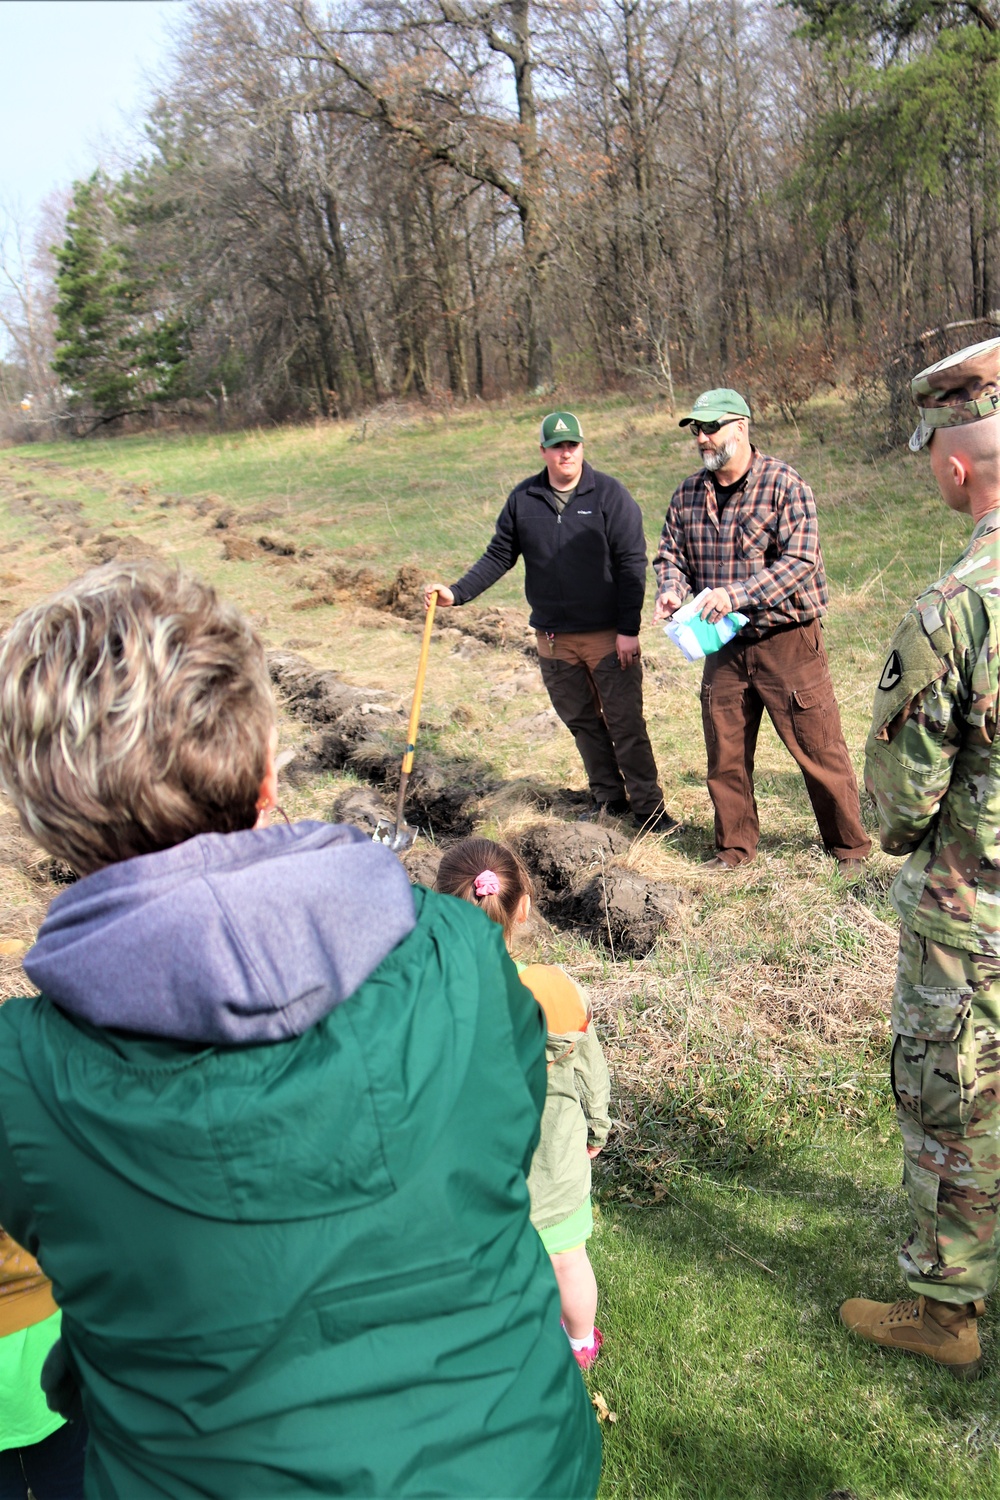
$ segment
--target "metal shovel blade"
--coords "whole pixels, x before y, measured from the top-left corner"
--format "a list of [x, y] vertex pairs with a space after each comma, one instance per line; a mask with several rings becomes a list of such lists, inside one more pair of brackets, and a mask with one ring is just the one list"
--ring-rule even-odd
[[388, 819], [379, 819], [372, 837], [374, 841], [385, 845], [398, 854], [406, 851], [413, 845], [420, 831], [404, 822], [398, 824]]

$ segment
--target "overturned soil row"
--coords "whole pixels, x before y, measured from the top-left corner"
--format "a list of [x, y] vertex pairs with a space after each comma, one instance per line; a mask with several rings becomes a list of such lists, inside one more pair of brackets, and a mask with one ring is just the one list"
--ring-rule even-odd
[[[379, 575], [368, 566], [353, 568], [341, 561], [333, 561], [320, 574], [300, 580], [310, 591], [307, 597], [296, 601], [291, 608], [300, 611], [331, 604], [359, 604], [401, 619], [422, 623], [424, 615], [424, 587], [427, 581], [426, 574], [411, 564], [403, 564], [391, 579]], [[441, 639], [457, 642], [468, 639], [502, 650], [518, 650], [529, 656], [536, 655], [535, 633], [526, 623], [522, 610], [487, 605], [482, 608], [442, 610], [436, 617], [436, 632]], [[258, 538], [257, 549], [264, 547], [265, 538]]]
[[[407, 721], [406, 713], [384, 690], [352, 687], [344, 683], [335, 671], [318, 669], [293, 653], [273, 652], [268, 657], [272, 679], [288, 712], [315, 729], [282, 773], [294, 785], [302, 785], [316, 775], [350, 769], [374, 786], [385, 788], [391, 795], [398, 791], [401, 759]], [[422, 754], [409, 782], [406, 810], [438, 839], [463, 837], [472, 831], [482, 797], [499, 787], [499, 780], [488, 766], [478, 761], [456, 759], [443, 764], [429, 751]]]
[[[647, 878], [624, 864], [631, 840], [612, 827], [550, 819], [527, 826], [517, 836], [518, 848], [535, 881], [537, 901], [546, 919], [558, 928], [583, 933], [620, 956], [644, 956], [678, 919], [685, 896], [681, 888]], [[321, 671], [291, 652], [269, 654], [270, 673], [288, 712], [315, 729], [282, 773], [296, 786], [323, 772], [350, 769], [370, 784], [346, 791], [335, 804], [335, 816], [372, 832], [380, 819], [392, 823], [406, 724], [404, 709], [392, 705], [385, 691], [350, 686], [334, 671]], [[432, 834], [434, 845], [419, 841], [403, 859], [412, 879], [432, 885], [443, 845], [470, 834], [484, 815], [483, 799], [501, 788], [502, 782], [485, 763], [462, 760], [446, 761], [429, 751], [418, 759], [407, 791], [406, 820]]]
[[[104, 476], [115, 499], [130, 510], [138, 523], [164, 519], [168, 510], [186, 511], [203, 522], [208, 535], [219, 539], [223, 561], [260, 563], [284, 569], [290, 588], [302, 591], [289, 607], [298, 613], [330, 605], [356, 605], [415, 623], [423, 621], [425, 573], [410, 563], [402, 566], [390, 577], [366, 565], [353, 565], [334, 550], [290, 536], [280, 529], [287, 518], [271, 505], [239, 510], [214, 493], [195, 499], [182, 495], [156, 493], [149, 487]], [[89, 565], [163, 556], [154, 541], [128, 531], [129, 522], [118, 519], [103, 527], [92, 525], [79, 498], [51, 496], [28, 482], [5, 476], [0, 477], [0, 493], [10, 514], [28, 519], [51, 534], [48, 549], [59, 550], [69, 544], [79, 547]], [[461, 653], [463, 641], [535, 655], [535, 637], [520, 610], [487, 606], [445, 612], [439, 618], [437, 633]], [[95, 471], [73, 471], [49, 462], [25, 459], [22, 466], [91, 485]]]

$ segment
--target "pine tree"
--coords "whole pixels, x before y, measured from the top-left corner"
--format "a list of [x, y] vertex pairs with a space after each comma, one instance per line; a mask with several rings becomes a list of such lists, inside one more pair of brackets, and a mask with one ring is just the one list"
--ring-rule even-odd
[[88, 181], [76, 183], [63, 246], [56, 249], [58, 299], [56, 304], [57, 352], [52, 366], [69, 388], [71, 402], [77, 407], [90, 406], [105, 419], [129, 410], [133, 407], [134, 355], [130, 347], [130, 291], [122, 252], [113, 235], [115, 224], [107, 199], [107, 186], [96, 172]]
[[70, 400], [79, 409], [90, 409], [100, 422], [149, 409], [150, 404], [182, 395], [186, 338], [185, 320], [158, 304], [156, 278], [138, 274], [134, 252], [136, 206], [133, 195], [95, 173], [88, 181], [76, 184], [63, 247], [57, 248], [57, 353], [52, 365], [70, 390]]

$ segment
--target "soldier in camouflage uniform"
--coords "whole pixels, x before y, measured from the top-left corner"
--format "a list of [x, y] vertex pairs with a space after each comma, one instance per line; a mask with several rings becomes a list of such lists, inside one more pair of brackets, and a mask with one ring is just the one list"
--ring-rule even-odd
[[877, 805], [882, 848], [908, 857], [893, 886], [892, 900], [902, 922], [897, 979], [892, 1004], [892, 1083], [904, 1148], [904, 1172], [913, 1228], [898, 1256], [911, 1297], [889, 1305], [856, 1298], [842, 1304], [841, 1320], [864, 1339], [931, 1357], [965, 1379], [980, 1373], [981, 1354], [976, 1321], [996, 1280], [1000, 1195], [1000, 551], [1000, 339], [992, 339], [945, 359], [917, 376], [911, 386], [922, 419], [909, 444], [915, 452], [930, 444], [931, 467], [946, 505], [972, 516], [975, 526], [969, 547], [947, 575], [922, 593], [895, 633], [876, 691], [865, 778]]

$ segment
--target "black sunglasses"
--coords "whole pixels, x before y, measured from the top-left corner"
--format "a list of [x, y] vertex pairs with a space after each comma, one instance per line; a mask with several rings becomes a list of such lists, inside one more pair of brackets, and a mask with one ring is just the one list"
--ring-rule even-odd
[[717, 421], [705, 423], [693, 422], [689, 424], [692, 435], [703, 434], [709, 436], [715, 436], [721, 428], [735, 421], [742, 420], [738, 416]]

